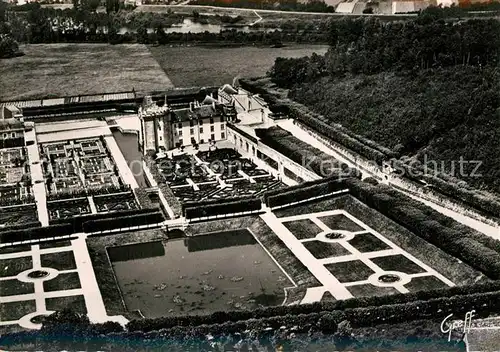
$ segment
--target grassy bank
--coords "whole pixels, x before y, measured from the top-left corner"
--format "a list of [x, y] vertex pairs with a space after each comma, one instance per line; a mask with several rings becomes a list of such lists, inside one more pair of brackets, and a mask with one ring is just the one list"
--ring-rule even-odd
[[115, 92], [135, 90], [142, 91], [165, 90], [173, 87], [171, 82], [148, 50], [146, 46], [137, 44], [130, 45], [84, 44], [42, 44], [38, 45], [25, 45], [20, 48], [26, 55], [2, 61], [0, 68], [0, 83], [3, 87], [0, 91], [0, 100], [8, 100], [37, 98], [49, 96], [64, 96]]
[[247, 77], [262, 76], [270, 69], [277, 57], [300, 57], [310, 55], [314, 52], [324, 54], [327, 49], [327, 45], [292, 45], [281, 48], [259, 47], [248, 46], [238, 47], [220, 47], [202, 46], [180, 47], [158, 46], [150, 46], [149, 50], [176, 87], [205, 86], [220, 85], [232, 82], [233, 78], [239, 75]]

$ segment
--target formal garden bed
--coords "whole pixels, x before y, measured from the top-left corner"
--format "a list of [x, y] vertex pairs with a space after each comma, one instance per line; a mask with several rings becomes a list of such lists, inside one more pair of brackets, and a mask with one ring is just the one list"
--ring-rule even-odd
[[371, 233], [362, 233], [360, 234], [356, 234], [353, 239], [348, 241], [350, 245], [351, 245], [357, 250], [363, 253], [368, 252], [385, 250], [391, 247]]
[[433, 276], [423, 276], [425, 277], [421, 277], [413, 278], [410, 282], [404, 286], [412, 292], [419, 291], [433, 290], [447, 287], [443, 284], [440, 280]]
[[344, 283], [367, 280], [369, 276], [375, 272], [360, 260], [354, 260], [352, 261], [341, 262], [337, 263], [325, 264], [325, 266], [335, 277], [338, 280], [342, 283]]
[[0, 208], [0, 225], [7, 226], [19, 225], [38, 221], [38, 217], [37, 210], [35, 205], [28, 205], [24, 206], [9, 207], [7, 208], [4, 207]]
[[308, 219], [302, 219], [300, 220], [295, 220], [291, 221], [283, 222], [283, 224], [296, 238], [300, 240], [305, 239], [310, 239], [315, 237], [323, 230], [315, 224], [312, 220]]
[[58, 201], [48, 202], [47, 206], [49, 213], [50, 220], [62, 219], [66, 219], [74, 217], [79, 215], [90, 214], [91, 212], [90, 206], [89, 202], [87, 198], [81, 198], [79, 199], [74, 199], [62, 201]]
[[356, 232], [366, 230], [354, 222], [344, 215], [340, 214], [338, 215], [331, 215], [319, 217], [317, 218], [320, 220], [332, 230], [340, 230], [345, 231]]
[[[15, 276], [24, 271], [31, 269], [33, 265], [33, 261], [31, 256], [27, 252], [27, 256], [17, 257], [19, 258], [0, 259], [0, 268], [3, 270], [0, 270], [0, 277], [8, 277]], [[20, 252], [31, 249], [31, 247], [23, 247], [22, 248], [10, 247], [6, 248], [18, 249]]]
[[76, 269], [76, 264], [73, 252], [74, 251], [70, 250], [61, 252], [44, 254], [41, 255], [41, 263], [42, 267], [52, 268], [60, 271], [67, 270], [71, 270]]
[[87, 314], [87, 310], [84, 297], [83, 295], [78, 295], [76, 296], [70, 296], [62, 297], [48, 298], [45, 300], [46, 304], [46, 309], [49, 311], [60, 311], [65, 309], [69, 309], [77, 313], [82, 314]]
[[25, 301], [7, 302], [0, 303], [0, 321], [14, 321], [19, 319], [23, 317], [24, 315], [32, 313], [36, 311], [36, 305], [35, 300], [29, 300]]
[[69, 273], [60, 273], [54, 278], [47, 280], [43, 282], [44, 292], [58, 291], [69, 290], [81, 288], [80, 278], [78, 272], [73, 272]]
[[15, 279], [5, 280], [1, 281], [0, 288], [0, 296], [9, 296], [18, 295], [31, 294], [35, 292], [33, 283], [22, 282]]
[[[362, 297], [383, 296], [396, 294], [400, 294], [398, 290], [392, 287], [381, 287], [370, 284], [359, 284], [361, 285], [350, 286], [346, 289], [355, 297]], [[444, 285], [436, 285], [435, 288], [442, 288]], [[438, 279], [435, 280], [439, 281]], [[428, 288], [431, 289], [433, 288]]]
[[66, 247], [71, 246], [72, 244], [70, 240], [60, 240], [56, 241], [42, 242], [39, 244], [40, 248], [41, 249], [51, 248]]
[[127, 210], [131, 210], [138, 209], [138, 205], [134, 195], [132, 192], [128, 192], [124, 193], [114, 194], [109, 195], [95, 196], [93, 197], [94, 203], [98, 212], [105, 212]]
[[319, 241], [313, 240], [315, 241], [308, 241], [302, 243], [307, 250], [317, 259], [322, 259], [339, 256], [348, 255], [352, 253], [344, 247], [339, 243], [327, 243]]
[[403, 255], [399, 254], [397, 255], [392, 255], [373, 258], [372, 261], [373, 262], [382, 269], [386, 271], [397, 271], [409, 274], [416, 274], [425, 272], [426, 270]]

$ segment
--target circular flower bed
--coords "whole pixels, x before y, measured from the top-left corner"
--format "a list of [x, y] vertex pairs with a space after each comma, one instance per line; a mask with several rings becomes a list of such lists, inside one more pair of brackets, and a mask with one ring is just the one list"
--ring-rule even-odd
[[36, 279], [43, 278], [49, 275], [49, 272], [41, 270], [37, 270], [32, 272], [31, 272], [27, 275], [29, 278]]
[[396, 282], [401, 280], [401, 279], [398, 275], [392, 274], [383, 274], [385, 275], [381, 275], [378, 279], [380, 282], [387, 283], [391, 283]]
[[328, 239], [332, 240], [345, 238], [346, 237], [345, 234], [334, 232], [326, 234], [325, 233], [325, 237]]

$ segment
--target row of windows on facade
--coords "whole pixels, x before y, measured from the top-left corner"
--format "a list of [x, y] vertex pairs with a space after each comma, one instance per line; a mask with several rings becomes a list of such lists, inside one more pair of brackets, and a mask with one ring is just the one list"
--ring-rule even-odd
[[[196, 144], [196, 142], [195, 138], [191, 138], [191, 144]], [[225, 133], [223, 132], [221, 132], [221, 139], [225, 139]], [[211, 134], [211, 140], [214, 141], [215, 139], [215, 135], [213, 134]], [[202, 139], [198, 142], [201, 144], [205, 143], [204, 139]], [[179, 144], [182, 145], [183, 145], [183, 140], [181, 139], [179, 139]]]
[[[179, 121], [178, 126], [179, 129], [183, 127], [183, 125], [181, 121], [180, 123]], [[190, 127], [193, 127], [194, 125], [194, 124], [193, 120], [188, 121], [190, 122]], [[203, 121], [201, 118], [198, 123], [200, 126], [203, 125]], [[212, 118], [210, 118], [210, 124], [214, 124], [214, 119]]]
[[[195, 128], [191, 128], [190, 131], [190, 135], [194, 135], [195, 134], [194, 129]], [[210, 126], [210, 132], [215, 132], [215, 128], [214, 126]], [[178, 129], [178, 135], [181, 136], [182, 136], [182, 128]], [[200, 127], [199, 129], [199, 133], [203, 133], [204, 132], [203, 127]], [[224, 130], [224, 124], [221, 124], [221, 130]]]

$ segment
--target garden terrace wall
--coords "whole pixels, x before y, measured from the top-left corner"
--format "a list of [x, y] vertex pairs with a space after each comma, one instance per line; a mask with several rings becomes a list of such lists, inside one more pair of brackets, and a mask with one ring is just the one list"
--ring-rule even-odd
[[132, 227], [145, 225], [156, 224], [163, 222], [164, 218], [161, 212], [157, 211], [155, 212], [146, 213], [140, 214], [131, 215], [124, 217], [117, 217], [104, 219], [92, 220], [83, 223], [83, 232], [88, 233], [92, 233], [112, 230]]
[[[277, 189], [266, 191], [263, 195], [263, 200], [269, 207], [269, 198], [274, 197], [287, 192], [298, 191], [302, 190], [302, 189], [316, 185], [322, 185], [328, 183], [338, 183], [345, 187], [341, 189], [346, 189], [345, 185], [339, 181], [344, 180], [336, 177], [335, 177], [327, 177], [329, 178], [324, 178], [316, 180], [311, 181], [307, 181], [298, 185], [292, 186], [282, 189]], [[359, 178], [361, 177], [358, 172], [355, 177]]]
[[[410, 180], [418, 182], [424, 180], [431, 185], [440, 193], [453, 199], [459, 201], [464, 208], [472, 208], [480, 212], [480, 214], [498, 223], [500, 222], [500, 199], [494, 195], [488, 196], [480, 193], [476, 190], [462, 187], [457, 184], [458, 180], [446, 180], [426, 171], [421, 167], [417, 167], [406, 164], [398, 160], [391, 160], [391, 166], [400, 172], [404, 172], [404, 176]], [[427, 188], [425, 192], [436, 193], [431, 189]]]
[[230, 201], [218, 201], [208, 204], [195, 205], [187, 206], [184, 210], [184, 214], [187, 219], [192, 219], [223, 215], [227, 215], [252, 211], [259, 211], [262, 206], [260, 199], [256, 198], [249, 199], [241, 199]]
[[128, 331], [140, 331], [145, 332], [171, 328], [178, 326], [194, 326], [243, 321], [251, 319], [264, 319], [273, 317], [298, 316], [306, 314], [333, 313], [339, 316], [338, 323], [342, 320], [347, 320], [358, 326], [368, 326], [381, 323], [400, 322], [422, 319], [436, 318], [436, 311], [441, 311], [442, 316], [437, 317], [440, 320], [450, 313], [459, 314], [475, 309], [483, 315], [492, 314], [500, 311], [500, 282], [468, 286], [458, 286], [440, 290], [426, 291], [420, 291], [413, 293], [354, 298], [332, 302], [319, 302], [311, 304], [267, 307], [251, 310], [229, 311], [221, 311], [206, 315], [166, 317], [151, 319], [132, 320], [127, 324]]
[[[387, 186], [381, 185], [376, 186], [354, 179], [348, 179], [344, 181], [352, 195], [408, 229], [420, 237], [442, 249], [449, 254], [460, 259], [474, 268], [482, 272], [488, 277], [496, 280], [500, 278], [500, 254], [483, 243], [495, 243], [487, 240], [485, 235], [471, 235], [467, 227], [450, 228], [451, 219], [442, 215], [430, 208]], [[478, 237], [486, 239], [478, 242]]]
[[144, 157], [146, 165], [158, 186], [165, 199], [172, 211], [175, 217], [180, 217], [183, 213], [182, 206], [179, 200], [175, 196], [170, 188], [166, 185], [164, 180], [158, 169], [156, 164], [149, 154]]
[[267, 197], [266, 202], [267, 206], [271, 208], [282, 206], [303, 201], [328, 195], [341, 190], [346, 190], [345, 185], [341, 181], [336, 179], [337, 180], [331, 180], [321, 183], [302, 187], [287, 191], [286, 189], [281, 193]]
[[68, 223], [64, 223], [60, 224], [44, 227], [40, 227], [24, 229], [13, 230], [0, 233], [0, 243], [4, 244], [9, 243], [25, 241], [32, 240], [39, 240], [47, 238], [66, 236], [73, 234], [73, 226]]
[[91, 214], [76, 216], [71, 219], [58, 219], [51, 221], [51, 224], [70, 223], [72, 227], [73, 232], [76, 233], [83, 232], [83, 224], [88, 221], [92, 221], [105, 219], [118, 218], [123, 218], [135, 215], [145, 214], [158, 211], [160, 209], [157, 207], [153, 208], [148, 208], [129, 210], [118, 211], [107, 213], [95, 214]]

